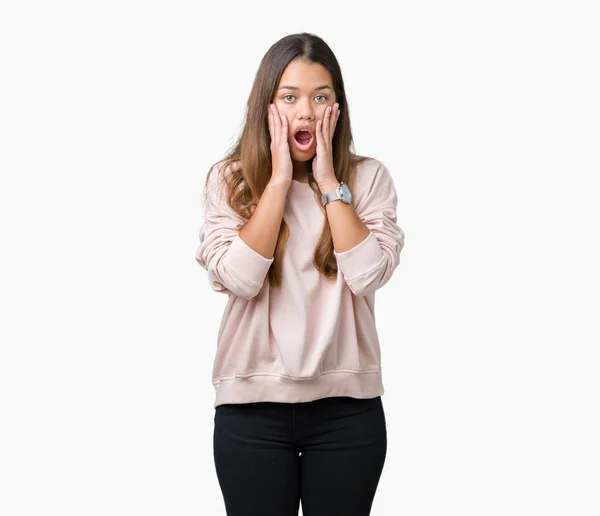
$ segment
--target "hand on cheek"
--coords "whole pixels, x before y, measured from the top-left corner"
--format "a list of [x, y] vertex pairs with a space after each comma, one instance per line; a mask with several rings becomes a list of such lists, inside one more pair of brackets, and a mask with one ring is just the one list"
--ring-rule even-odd
[[337, 181], [335, 175], [333, 164], [332, 142], [333, 136], [340, 112], [338, 102], [332, 106], [328, 106], [325, 111], [321, 120], [318, 120], [316, 126], [316, 137], [317, 141], [316, 154], [312, 161], [313, 175], [317, 184], [326, 188]]

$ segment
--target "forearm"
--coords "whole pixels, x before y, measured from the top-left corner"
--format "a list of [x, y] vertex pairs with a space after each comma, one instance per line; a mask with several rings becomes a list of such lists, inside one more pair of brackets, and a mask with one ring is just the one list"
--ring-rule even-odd
[[250, 247], [265, 258], [270, 259], [274, 256], [275, 249], [283, 216], [289, 185], [284, 183], [280, 183], [270, 182], [265, 189], [251, 218], [239, 232], [239, 237]]
[[[330, 202], [325, 205], [335, 251], [341, 253], [351, 249], [363, 241], [369, 236], [370, 232], [366, 225], [360, 220], [354, 208], [353, 204], [347, 204], [340, 200], [336, 200]], [[339, 186], [339, 182], [334, 182], [319, 186], [322, 193], [333, 190]]]

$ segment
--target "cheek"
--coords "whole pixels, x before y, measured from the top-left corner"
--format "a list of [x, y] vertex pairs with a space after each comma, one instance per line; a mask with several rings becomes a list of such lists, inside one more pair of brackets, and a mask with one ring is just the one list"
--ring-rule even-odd
[[287, 120], [288, 130], [290, 126], [290, 122], [292, 119], [292, 113], [288, 106], [286, 104], [279, 102], [274, 102], [274, 103], [280, 116], [285, 115]]
[[276, 100], [275, 104], [280, 114], [287, 114], [290, 110], [288, 105], [282, 102], [277, 102]]
[[291, 119], [292, 121], [294, 112], [293, 114], [292, 108], [291, 110], [289, 106], [283, 103], [275, 103], [275, 104], [280, 115], [285, 115], [287, 119], [289, 125]]
[[325, 116], [327, 108], [333, 105], [333, 104], [329, 105], [324, 106], [318, 115], [318, 119], [319, 119], [323, 120]]

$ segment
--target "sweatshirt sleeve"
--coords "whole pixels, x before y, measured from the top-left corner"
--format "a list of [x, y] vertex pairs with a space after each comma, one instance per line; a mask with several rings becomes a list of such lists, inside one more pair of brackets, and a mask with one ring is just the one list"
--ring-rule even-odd
[[212, 167], [207, 186], [207, 200], [205, 211], [204, 222], [199, 233], [200, 244], [196, 251], [196, 260], [208, 273], [209, 283], [213, 291], [235, 295], [244, 299], [249, 300], [258, 294], [262, 287], [266, 276], [274, 258], [269, 259], [256, 252], [239, 237], [239, 232], [246, 221], [227, 205], [225, 194], [225, 185], [222, 180], [220, 163]]
[[386, 166], [374, 159], [375, 166], [372, 179], [358, 178], [357, 183], [359, 187], [358, 197], [354, 206], [359, 218], [371, 233], [361, 242], [351, 249], [340, 253], [334, 251], [338, 266], [347, 284], [356, 296], [367, 296], [388, 282], [400, 261], [400, 254], [404, 245], [405, 237], [403, 230], [397, 225], [397, 194], [392, 176]]

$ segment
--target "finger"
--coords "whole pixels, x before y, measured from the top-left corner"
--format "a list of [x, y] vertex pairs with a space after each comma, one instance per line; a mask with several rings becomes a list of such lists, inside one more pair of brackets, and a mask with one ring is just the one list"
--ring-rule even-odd
[[269, 103], [268, 110], [268, 114], [267, 112], [268, 120], [268, 126], [272, 141], [274, 137], [273, 132], [273, 119], [271, 106]]
[[319, 149], [323, 144], [323, 137], [321, 133], [322, 131], [323, 122], [322, 120], [318, 120], [316, 126], [317, 147], [317, 152], [320, 153]]
[[328, 106], [326, 110], [324, 119], [322, 123], [323, 129], [322, 128], [323, 136], [323, 137], [325, 141], [329, 141], [329, 132], [331, 121], [331, 114], [332, 110], [330, 106]]
[[287, 119], [285, 115], [281, 115], [282, 123], [282, 131], [281, 129], [282, 141], [283, 141], [287, 143], [288, 137], [288, 126]]
[[333, 134], [336, 126], [339, 119], [339, 112], [340, 114], [339, 108], [339, 104], [336, 103], [333, 116], [332, 117], [332, 122], [330, 127], [330, 131], [333, 136]]
[[275, 127], [277, 127], [277, 125], [279, 121], [279, 115], [276, 107], [275, 104], [271, 104], [271, 110]]
[[330, 149], [331, 145], [334, 130], [337, 118], [336, 105], [331, 106], [331, 107], [329, 123], [327, 127], [327, 138], [326, 140]]
[[281, 129], [281, 123], [279, 115], [276, 106], [272, 103], [271, 107], [273, 119], [274, 138], [275, 138], [277, 143], [279, 143], [279, 137]]
[[278, 136], [278, 143], [280, 142], [287, 141], [287, 121], [284, 115], [280, 114], [275, 104], [273, 104], [274, 116], [275, 121], [276, 119], [276, 125]]

